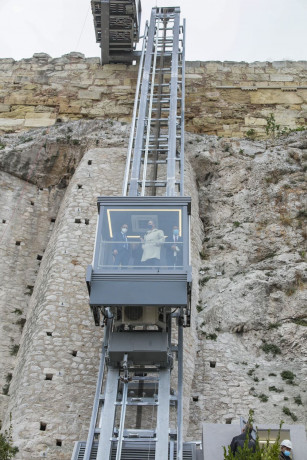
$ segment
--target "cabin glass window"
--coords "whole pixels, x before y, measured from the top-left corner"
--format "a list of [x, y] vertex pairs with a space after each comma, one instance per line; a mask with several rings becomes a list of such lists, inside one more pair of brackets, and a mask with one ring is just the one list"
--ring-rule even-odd
[[189, 242], [186, 206], [131, 206], [126, 208], [118, 206], [101, 206], [98, 227], [94, 263], [94, 270], [106, 270], [148, 269], [157, 270], [182, 270], [188, 265], [188, 243]]

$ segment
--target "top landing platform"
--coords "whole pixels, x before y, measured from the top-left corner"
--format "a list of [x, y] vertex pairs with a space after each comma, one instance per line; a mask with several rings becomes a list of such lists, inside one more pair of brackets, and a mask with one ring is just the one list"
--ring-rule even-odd
[[141, 17], [141, 4], [140, 0], [92, 0], [91, 2], [96, 38], [96, 42], [101, 44], [101, 64], [118, 63], [132, 64], [135, 59], [135, 47], [139, 40], [139, 33]]

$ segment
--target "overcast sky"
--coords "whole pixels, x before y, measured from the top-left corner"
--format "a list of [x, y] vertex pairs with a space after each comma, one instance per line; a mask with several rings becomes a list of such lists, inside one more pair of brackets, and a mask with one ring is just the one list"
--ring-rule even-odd
[[[150, 18], [151, 7], [157, 6], [181, 6], [182, 15], [187, 21], [186, 60], [201, 60], [266, 61], [289, 59], [290, 60], [307, 60], [307, 0], [165, 0], [142, 0], [142, 23], [141, 30], [143, 34], [145, 20]], [[17, 60], [30, 57], [37, 52], [45, 52], [54, 58], [73, 51], [83, 52], [86, 57], [100, 56], [100, 49], [95, 39], [92, 15], [89, 0], [0, 0], [0, 58], [11, 57]]]

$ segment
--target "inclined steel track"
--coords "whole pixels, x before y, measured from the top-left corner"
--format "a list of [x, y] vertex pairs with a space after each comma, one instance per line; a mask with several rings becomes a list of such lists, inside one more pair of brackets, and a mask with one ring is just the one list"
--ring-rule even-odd
[[179, 8], [158, 8], [152, 10], [150, 25], [146, 32], [141, 59], [132, 124], [123, 189], [123, 196], [165, 195], [170, 196], [184, 195], [184, 143], [184, 25], [180, 26], [180, 13]]

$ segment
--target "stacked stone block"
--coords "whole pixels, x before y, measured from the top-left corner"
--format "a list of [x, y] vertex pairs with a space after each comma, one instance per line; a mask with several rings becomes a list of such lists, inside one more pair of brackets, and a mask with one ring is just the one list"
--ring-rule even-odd
[[[27, 130], [36, 127], [48, 127], [59, 121], [85, 119], [110, 118], [127, 122], [131, 122], [138, 68], [137, 66], [116, 65], [105, 65], [101, 67], [98, 58], [85, 58], [81, 53], [72, 53], [53, 59], [48, 54], [38, 53], [31, 58], [18, 61], [11, 59], [0, 59], [0, 131], [11, 132], [18, 129]], [[212, 134], [230, 137], [244, 137], [253, 129], [258, 137], [264, 137], [267, 117], [273, 112], [277, 124], [284, 128], [295, 128], [307, 125], [307, 62], [276, 61], [272, 62], [237, 63], [233, 62], [187, 62], [186, 71], [186, 129], [191, 132]]]

